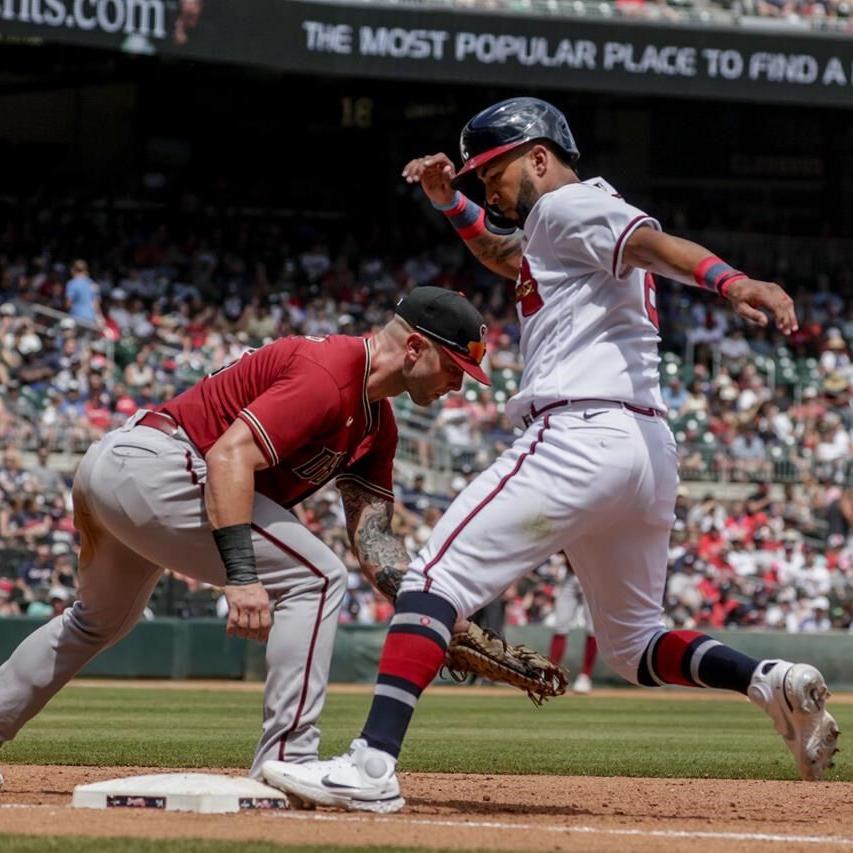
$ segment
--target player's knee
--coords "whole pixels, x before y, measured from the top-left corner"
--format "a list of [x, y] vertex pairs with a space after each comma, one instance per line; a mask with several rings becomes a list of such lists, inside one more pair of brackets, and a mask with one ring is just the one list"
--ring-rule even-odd
[[327, 594], [342, 595], [347, 586], [348, 571], [345, 565], [331, 551], [324, 563], [320, 568], [326, 578], [328, 583]]
[[75, 634], [78, 641], [96, 647], [103, 648], [113, 644], [123, 637], [135, 623], [119, 619], [113, 614], [108, 611], [93, 611], [83, 608], [78, 601], [73, 607], [66, 610], [63, 615], [67, 628]]

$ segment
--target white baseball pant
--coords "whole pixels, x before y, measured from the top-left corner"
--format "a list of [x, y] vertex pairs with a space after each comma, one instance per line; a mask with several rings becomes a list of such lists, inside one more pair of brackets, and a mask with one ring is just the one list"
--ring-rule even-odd
[[468, 616], [556, 551], [565, 551], [584, 589], [602, 657], [623, 678], [636, 684], [640, 657], [653, 637], [661, 630], [669, 534], [673, 519], [678, 480], [676, 444], [664, 417], [630, 411], [617, 402], [583, 401], [554, 408], [531, 423], [514, 444], [460, 494], [442, 518], [405, 577], [400, 591], [421, 590], [433, 592], [451, 602], [462, 616]]

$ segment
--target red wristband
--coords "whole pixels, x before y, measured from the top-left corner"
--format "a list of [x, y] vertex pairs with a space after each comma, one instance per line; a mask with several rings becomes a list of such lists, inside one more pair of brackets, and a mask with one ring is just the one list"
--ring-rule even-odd
[[469, 240], [478, 236], [486, 231], [485, 220], [485, 210], [480, 207], [476, 220], [470, 225], [464, 228], [458, 229], [459, 237], [464, 240]]
[[711, 254], [698, 263], [693, 272], [694, 280], [699, 287], [713, 291], [726, 298], [731, 285], [737, 281], [747, 278], [746, 274], [734, 268], [718, 257]]
[[451, 206], [445, 209], [440, 208], [448, 220], [456, 230], [461, 239], [468, 240], [475, 238], [486, 231], [485, 218], [485, 210], [458, 191]]

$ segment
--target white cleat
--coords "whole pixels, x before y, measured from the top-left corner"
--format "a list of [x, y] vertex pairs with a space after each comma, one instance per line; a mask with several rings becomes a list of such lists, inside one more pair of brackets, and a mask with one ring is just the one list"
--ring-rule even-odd
[[347, 754], [328, 760], [303, 763], [293, 763], [271, 760], [264, 762], [261, 769], [265, 780], [270, 784], [306, 802], [352, 810], [388, 813], [399, 811], [405, 804], [395, 772], [396, 760], [386, 752], [368, 747], [364, 739], [355, 739]]
[[765, 660], [760, 663], [752, 677], [748, 692], [749, 699], [764, 710], [773, 720], [776, 731], [781, 734], [797, 763], [800, 777], [805, 780], [816, 781], [822, 779], [826, 770], [833, 766], [833, 755], [838, 752], [837, 741], [840, 733], [835, 720], [825, 709], [826, 701], [831, 695], [821, 673], [812, 665], [775, 660]]
[[592, 682], [590, 676], [582, 673], [577, 676], [572, 687], [572, 691], [577, 694], [589, 694], [592, 689]]

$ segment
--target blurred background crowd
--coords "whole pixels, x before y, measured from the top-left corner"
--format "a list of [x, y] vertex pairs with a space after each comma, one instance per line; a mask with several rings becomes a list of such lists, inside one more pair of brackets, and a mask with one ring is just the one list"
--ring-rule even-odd
[[497, 11], [508, 11], [520, 14], [569, 14], [583, 16], [610, 17], [616, 15], [659, 21], [675, 22], [697, 20], [731, 23], [736, 22], [748, 27], [754, 18], [772, 19], [782, 24], [852, 30], [851, 6], [848, 0], [609, 0], [603, 3], [592, 0], [421, 0], [429, 5], [451, 5], [460, 10], [473, 9]]
[[[136, 214], [79, 216], [43, 205], [36, 216], [6, 211], [0, 238], [0, 522], [0, 615], [54, 615], [74, 600], [77, 545], [71, 513], [70, 479], [76, 459], [88, 444], [141, 408], [161, 403], [250, 348], [282, 335], [365, 334], [382, 324], [400, 294], [420, 284], [440, 285], [468, 292], [487, 316], [490, 389], [470, 386], [422, 411], [399, 399], [400, 465], [395, 526], [413, 553], [422, 544], [454, 495], [513, 439], [513, 428], [502, 412], [522, 373], [512, 283], [500, 281], [473, 263], [453, 236], [394, 242], [379, 229], [371, 240], [305, 223], [290, 229], [274, 222], [196, 215], [192, 230]], [[788, 631], [853, 630], [853, 490], [851, 486], [853, 298], [849, 273], [835, 269], [815, 282], [797, 276], [792, 259], [776, 257], [754, 273], [783, 282], [797, 301], [802, 327], [785, 341], [772, 330], [743, 329], [723, 303], [695, 290], [659, 281], [663, 392], [681, 452], [682, 484], [671, 552], [666, 618], [679, 627], [768, 627]], [[364, 625], [387, 620], [391, 609], [360, 577], [349, 549], [336, 490], [326, 487], [300, 508], [304, 522], [335, 549], [351, 569], [351, 584], [341, 618]], [[549, 623], [566, 564], [558, 554], [508, 591], [501, 603], [508, 624]], [[149, 615], [222, 616], [219, 592], [167, 573], [151, 601]], [[734, 247], [713, 246], [736, 265], [751, 262]], [[197, 200], [187, 196], [183, 206], [198, 213]]]

